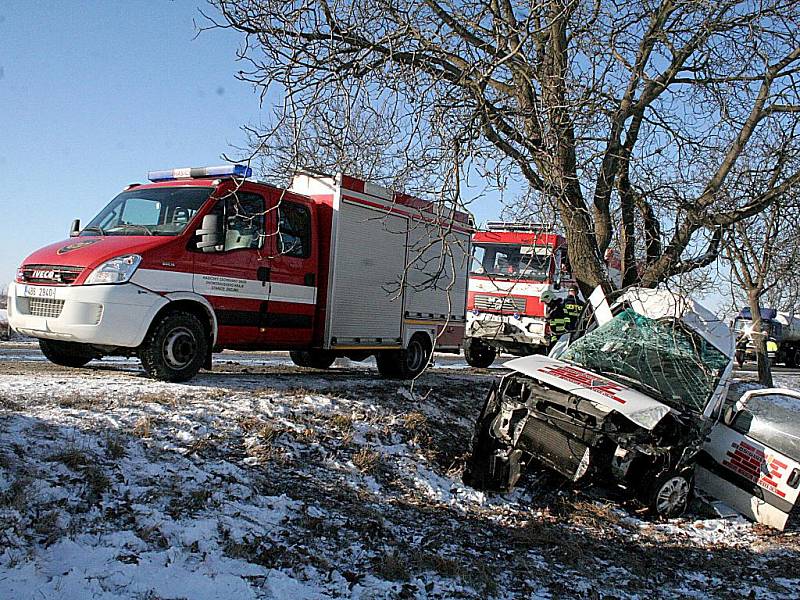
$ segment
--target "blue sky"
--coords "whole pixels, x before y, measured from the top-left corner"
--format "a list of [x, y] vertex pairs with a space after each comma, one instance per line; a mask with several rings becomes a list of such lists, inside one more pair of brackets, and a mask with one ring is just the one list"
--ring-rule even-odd
[[193, 19], [199, 19], [198, 1], [148, 1], [98, 2], [26, 2], [0, 5], [0, 140], [0, 175], [4, 183], [0, 189], [3, 225], [0, 241], [0, 283], [9, 281], [23, 256], [38, 247], [65, 237], [72, 218], [81, 218], [84, 223], [129, 182], [143, 181], [149, 169], [221, 163], [220, 155], [245, 140], [239, 126], [259, 119], [258, 98], [251, 88], [233, 78], [240, 65], [234, 60], [241, 37], [230, 31], [205, 32], [196, 39]]
[[[118, 2], [25, 2], [0, 4], [0, 174], [4, 183], [0, 188], [3, 225], [0, 240], [0, 287], [12, 279], [20, 261], [32, 250], [65, 237], [72, 218], [80, 218], [84, 224], [128, 183], [143, 181], [150, 169], [221, 164], [220, 156], [246, 141], [240, 126], [258, 122], [262, 113], [256, 91], [233, 77], [244, 66], [236, 60], [236, 51], [243, 39], [237, 32], [217, 30], [196, 35], [195, 21], [203, 20], [197, 9], [214, 10], [198, 0], [129, 0]], [[500, 208], [484, 202], [482, 221]]]

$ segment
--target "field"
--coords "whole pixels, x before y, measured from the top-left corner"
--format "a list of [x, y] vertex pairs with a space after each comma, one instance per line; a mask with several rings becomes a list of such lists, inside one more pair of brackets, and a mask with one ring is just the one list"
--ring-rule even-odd
[[[148, 600], [190, 598], [540, 598], [795, 597], [800, 583], [800, 525], [796, 520], [781, 534], [736, 517], [722, 518], [699, 499], [684, 518], [664, 522], [652, 521], [616, 492], [595, 487], [574, 488], [543, 471], [531, 472], [511, 495], [485, 495], [460, 483], [474, 420], [492, 381], [502, 369], [473, 371], [457, 359], [444, 357], [412, 386], [378, 379], [374, 365], [340, 361], [328, 372], [293, 367], [285, 354], [221, 354], [214, 369], [185, 386], [147, 380], [134, 360], [95, 361], [83, 370], [62, 369], [44, 362], [35, 345], [23, 342], [0, 343], [0, 598], [139, 598]], [[777, 381], [798, 388], [798, 375], [783, 373]]]

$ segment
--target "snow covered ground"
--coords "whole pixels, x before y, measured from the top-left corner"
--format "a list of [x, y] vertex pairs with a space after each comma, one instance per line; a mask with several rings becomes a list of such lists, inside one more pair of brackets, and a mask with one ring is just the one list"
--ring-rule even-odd
[[[135, 598], [139, 599], [220, 598], [488, 598], [795, 597], [800, 583], [800, 525], [780, 534], [738, 518], [720, 519], [699, 502], [687, 517], [666, 522], [651, 521], [607, 490], [570, 488], [546, 473], [531, 473], [511, 495], [487, 496], [462, 485], [460, 477], [473, 423], [493, 378], [446, 360], [412, 386], [378, 380], [372, 366], [346, 362], [327, 373], [293, 367], [282, 355], [222, 356], [212, 371], [183, 386], [146, 380], [135, 361], [101, 361], [81, 370], [61, 369], [40, 361], [33, 345], [0, 345], [0, 598]], [[798, 387], [797, 375], [778, 382]]]

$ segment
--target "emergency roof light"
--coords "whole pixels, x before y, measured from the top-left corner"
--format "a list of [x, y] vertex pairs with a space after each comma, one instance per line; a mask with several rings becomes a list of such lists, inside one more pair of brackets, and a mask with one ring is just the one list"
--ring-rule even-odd
[[516, 231], [540, 233], [547, 232], [551, 232], [555, 231], [555, 226], [552, 224], [539, 223], [533, 222], [517, 222], [495, 221], [491, 221], [487, 223], [487, 229], [490, 231]]
[[227, 165], [195, 168], [179, 168], [166, 170], [150, 171], [147, 176], [151, 182], [157, 182], [181, 179], [219, 177], [227, 177], [229, 176], [246, 178], [252, 176], [252, 169], [246, 165], [238, 164]]

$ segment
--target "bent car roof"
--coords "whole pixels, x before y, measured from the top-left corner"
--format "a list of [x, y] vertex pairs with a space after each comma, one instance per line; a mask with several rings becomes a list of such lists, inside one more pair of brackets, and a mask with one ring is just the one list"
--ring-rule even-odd
[[688, 327], [730, 358], [734, 355], [734, 338], [728, 325], [713, 313], [692, 298], [666, 289], [632, 288], [627, 291], [615, 302], [615, 306], [625, 303], [629, 304], [634, 311], [648, 318], [656, 320], [664, 318], [672, 318], [680, 320]]

